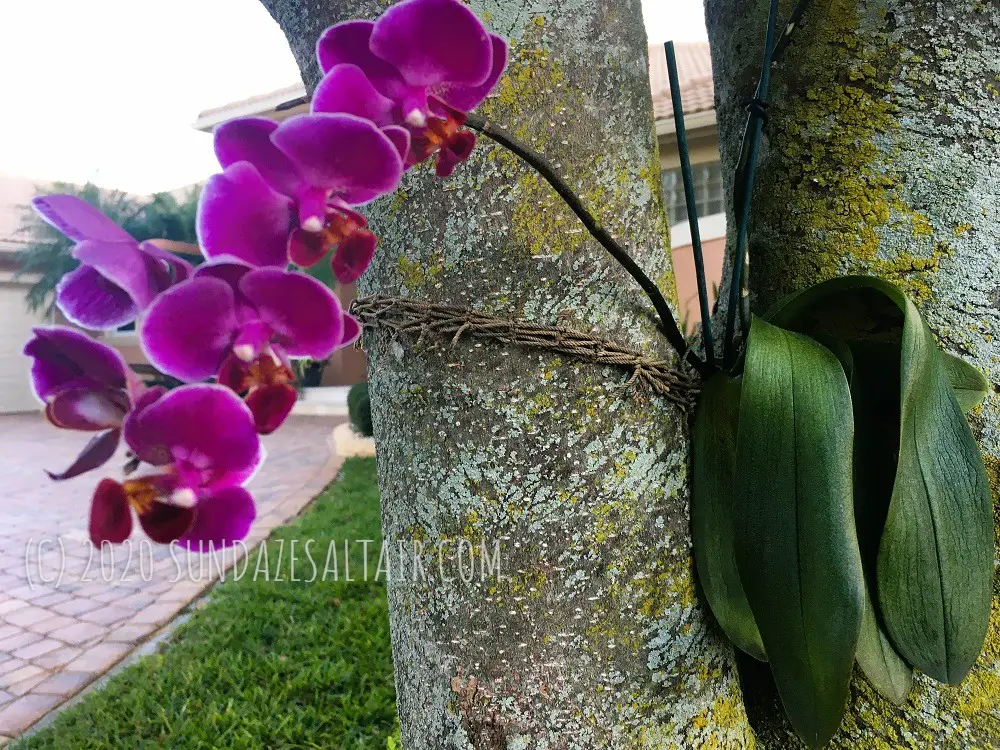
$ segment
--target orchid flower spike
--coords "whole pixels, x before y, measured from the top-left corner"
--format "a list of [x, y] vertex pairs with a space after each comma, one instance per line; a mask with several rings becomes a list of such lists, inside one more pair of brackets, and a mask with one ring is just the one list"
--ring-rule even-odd
[[[353, 209], [395, 189], [400, 181], [406, 144], [395, 141], [366, 119], [347, 114], [318, 114], [296, 116], [279, 125], [267, 119], [243, 118], [225, 123], [215, 131], [215, 151], [225, 171], [211, 178], [202, 193], [197, 224], [200, 242], [207, 257], [231, 256], [256, 266], [284, 266], [290, 261], [304, 268], [315, 264], [333, 249], [332, 267], [339, 282], [350, 283], [357, 279], [370, 264], [378, 240], [367, 228], [367, 220]], [[405, 131], [394, 136], [406, 138]]]
[[407, 168], [436, 155], [436, 171], [439, 176], [449, 176], [457, 165], [471, 155], [476, 139], [474, 134], [462, 128], [468, 114], [486, 99], [498, 82], [507, 64], [508, 46], [501, 37], [489, 34], [474, 12], [457, 0], [406, 0], [389, 8], [376, 22], [352, 20], [328, 28], [317, 43], [317, 56], [325, 76], [313, 94], [313, 112], [344, 112], [364, 117], [388, 131], [402, 126], [411, 136], [405, 162]]
[[273, 268], [255, 268], [232, 258], [201, 265], [192, 278], [161, 295], [150, 309], [141, 328], [141, 342], [150, 361], [162, 371], [186, 381], [196, 381], [218, 376], [220, 382], [245, 396], [259, 432], [266, 434], [275, 431], [289, 414], [297, 398], [288, 357], [328, 358], [334, 350], [352, 343], [360, 333], [360, 324], [342, 309], [338, 300], [326, 286], [306, 274]]
[[149, 242], [140, 243], [90, 204], [72, 195], [55, 194], [33, 198], [32, 207], [45, 221], [76, 242], [71, 255], [82, 264], [61, 279], [56, 289], [56, 302], [63, 314], [74, 324], [93, 330], [115, 329], [135, 320], [160, 292], [189, 276], [192, 270], [191, 264]]
[[153, 541], [166, 544], [176, 541], [187, 548], [201, 550], [229, 546], [245, 538], [256, 515], [253, 498], [244, 487], [263, 460], [264, 452], [249, 410], [232, 391], [217, 385], [186, 385], [164, 394], [149, 392], [140, 399], [124, 424], [124, 438], [138, 459], [159, 470], [121, 481], [102, 479], [92, 497], [89, 528], [91, 541], [98, 546], [104, 543], [121, 543], [131, 535], [135, 513], [143, 530]]

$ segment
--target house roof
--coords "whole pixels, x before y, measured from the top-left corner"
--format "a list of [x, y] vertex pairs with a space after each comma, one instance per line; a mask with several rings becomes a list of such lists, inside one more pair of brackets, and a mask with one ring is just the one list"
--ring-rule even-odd
[[27, 244], [27, 240], [21, 232], [22, 220], [22, 207], [27, 206], [35, 194], [37, 184], [44, 184], [43, 181], [36, 181], [26, 178], [4, 175], [0, 175], [0, 207], [4, 207], [0, 212], [0, 252], [7, 252], [16, 251]]
[[[299, 83], [270, 92], [203, 111], [194, 124], [195, 129], [211, 132], [217, 125], [236, 117], [254, 115], [261, 115], [280, 120], [305, 110], [305, 88]], [[711, 112], [714, 108], [714, 91], [710, 51], [708, 42], [676, 44], [679, 80], [685, 115]], [[655, 119], [658, 124], [667, 124], [667, 131], [672, 130], [673, 114], [664, 47], [660, 44], [651, 44], [649, 48], [649, 73]]]
[[[714, 110], [714, 89], [712, 63], [709, 44], [706, 42], [675, 44], [680, 92], [686, 116]], [[664, 46], [660, 44], [649, 45], [649, 73], [655, 120], [673, 120], [671, 96]]]

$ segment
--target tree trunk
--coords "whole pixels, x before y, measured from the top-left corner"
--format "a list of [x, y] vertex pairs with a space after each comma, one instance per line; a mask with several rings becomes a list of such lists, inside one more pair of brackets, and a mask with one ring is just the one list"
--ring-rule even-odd
[[[393, 554], [389, 596], [400, 722], [405, 748], [554, 748], [743, 746], [750, 737], [728, 648], [696, 599], [689, 548], [686, 415], [668, 402], [631, 386], [619, 370], [574, 362], [550, 353], [463, 340], [455, 344], [366, 333], [385, 537]], [[544, 182], [510, 154], [483, 138], [472, 159], [447, 180], [436, 179], [427, 164], [410, 172], [399, 192], [367, 210], [382, 243], [361, 291], [473, 307], [495, 315], [591, 331], [664, 357], [668, 352], [642, 294], [587, 234]], [[585, 201], [667, 294], [675, 295], [647, 75], [646, 43], [639, 0], [537, 0], [529, 4], [479, 0], [471, 6], [513, 45], [509, 71], [484, 113], [542, 151], [582, 193]], [[385, 4], [358, 0], [334, 4], [262, 0], [287, 34], [309, 87], [316, 85], [312, 43], [326, 25], [351, 16], [375, 16]], [[462, 581], [456, 558], [463, 540], [477, 549], [474, 581]], [[484, 543], [491, 563], [496, 542], [502, 579], [481, 575]], [[411, 561], [413, 544], [421, 544], [424, 578]]]
[[[776, 70], [750, 230], [751, 265], [750, 282], [754, 309], [764, 311], [783, 295], [835, 276], [856, 273], [877, 275], [902, 287], [920, 307], [945, 348], [975, 363], [996, 383], [1000, 380], [1000, 362], [993, 339], [1000, 334], [1000, 45], [997, 40], [1000, 12], [996, 2], [941, 0], [815, 0], [806, 13], [806, 23]], [[907, 703], [898, 709], [875, 695], [861, 676], [855, 676], [850, 713], [833, 747], [993, 747], [1000, 739], [1000, 613], [995, 600], [993, 622], [982, 657], [960, 688], [942, 686], [920, 676]], [[729, 172], [735, 167], [745, 114], [740, 107], [752, 94], [759, 71], [767, 0], [707, 0], [707, 17], [713, 52], [723, 163]], [[1000, 401], [995, 392], [971, 420], [985, 452], [994, 493], [998, 491]], [[752, 724], [766, 747], [795, 746], [769, 692], [750, 696]], [[784, 0], [781, 18], [787, 18], [794, 2]]]

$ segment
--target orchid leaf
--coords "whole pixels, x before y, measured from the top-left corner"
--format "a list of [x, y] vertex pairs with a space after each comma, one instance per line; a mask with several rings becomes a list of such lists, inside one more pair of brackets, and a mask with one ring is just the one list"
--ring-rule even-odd
[[942, 351], [942, 359], [944, 368], [957, 400], [962, 410], [967, 413], [976, 408], [986, 397], [990, 389], [990, 383], [983, 373], [977, 368], [958, 357]]
[[794, 729], [809, 746], [820, 747], [836, 733], [846, 708], [865, 599], [863, 574], [855, 527], [851, 486], [853, 423], [850, 391], [842, 364], [831, 352], [811, 338], [780, 329], [756, 317], [750, 330], [740, 410], [735, 489], [735, 557], [743, 586], [761, 635], [781, 700]]
[[832, 336], [820, 333], [810, 336], [815, 340], [829, 350], [840, 362], [843, 368], [849, 383], [851, 383], [853, 379], [855, 365], [853, 353], [848, 345], [841, 340]]
[[932, 334], [911, 302], [900, 295], [899, 305], [906, 313], [902, 339], [900, 453], [890, 507], [878, 554], [878, 595], [890, 636], [906, 659], [936, 680], [956, 684], [962, 681], [982, 649], [989, 621], [994, 561], [994, 539], [992, 498], [980, 451], [953, 391]]
[[696, 412], [693, 436], [693, 473], [691, 519], [695, 562], [700, 582], [711, 609], [721, 627], [736, 646], [759, 661], [766, 661], [764, 648], [736, 567], [733, 545], [733, 516], [734, 510], [733, 485], [736, 456], [736, 439], [739, 416], [741, 381], [720, 373], [710, 378], [703, 387]]
[[968, 365], [942, 354], [916, 307], [893, 285], [875, 278], [849, 277], [826, 282], [782, 302], [770, 318], [776, 323], [809, 333], [816, 329], [855, 341], [888, 344], [899, 352], [898, 369], [889, 368], [883, 376], [899, 379], [899, 441], [891, 497], [877, 551], [877, 607], [893, 644], [905, 660], [938, 681], [959, 684], [981, 651], [989, 621], [994, 561], [993, 503], [980, 451], [963, 413], [981, 394], [984, 386]]
[[871, 685], [887, 699], [898, 705], [904, 701], [912, 686], [912, 669], [897, 652], [887, 634], [877, 603], [876, 558], [892, 494], [900, 438], [899, 427], [900, 384], [898, 379], [900, 348], [891, 344], [856, 342], [851, 347], [854, 370], [851, 386], [855, 423], [854, 462], [854, 504], [856, 525], [866, 582], [866, 604], [857, 651], [858, 664]]

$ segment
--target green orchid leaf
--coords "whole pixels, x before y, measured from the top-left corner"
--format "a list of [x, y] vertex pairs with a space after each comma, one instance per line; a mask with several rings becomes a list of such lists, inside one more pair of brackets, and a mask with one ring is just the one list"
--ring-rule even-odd
[[823, 283], [782, 302], [771, 316], [775, 323], [807, 332], [818, 329], [855, 342], [890, 344], [899, 351], [899, 368], [888, 373], [899, 373], [899, 441], [891, 497], [879, 543], [876, 563], [877, 607], [893, 644], [905, 660], [938, 681], [959, 684], [972, 666], [983, 645], [989, 619], [994, 561], [993, 504], [981, 454], [963, 413], [983, 388], [968, 366], [942, 355], [931, 332], [915, 307], [895, 286], [875, 278], [849, 277]]
[[[896, 705], [903, 705], [912, 687], [913, 679], [913, 670], [898, 654], [888, 637], [875, 611], [871, 595], [866, 595], [864, 614], [857, 649], [857, 659], [859, 666], [869, 683], [884, 697]], [[866, 585], [866, 593], [870, 593]]]
[[853, 420], [849, 387], [840, 361], [824, 347], [808, 337], [780, 329], [756, 317], [751, 324], [742, 392], [737, 449], [735, 539], [735, 559], [785, 710], [795, 730], [810, 746], [820, 747], [836, 733], [845, 711], [865, 601], [863, 574], [855, 527], [851, 484]]
[[763, 644], [740, 581], [734, 558], [733, 539], [733, 486], [736, 457], [736, 440], [740, 403], [741, 380], [719, 373], [710, 378], [703, 387], [696, 410], [693, 435], [691, 520], [695, 562], [700, 582], [712, 611], [723, 630], [737, 647], [758, 660], [766, 661]]
[[877, 591], [876, 564], [878, 549], [891, 498], [900, 439], [899, 426], [900, 381], [898, 377], [900, 357], [899, 347], [891, 344], [855, 342], [851, 347], [854, 376], [851, 385], [855, 424], [854, 459], [854, 505], [856, 525], [866, 582], [866, 605], [857, 651], [858, 664], [871, 685], [886, 698], [897, 705], [903, 703], [912, 686], [913, 670], [896, 651], [888, 636], [875, 600]]
[[849, 383], [852, 381], [855, 366], [853, 355], [850, 346], [841, 340], [832, 336], [821, 333], [810, 336], [835, 355], [840, 362], [844, 370], [846, 376]]
[[902, 339], [900, 451], [892, 498], [878, 554], [878, 598], [890, 636], [906, 660], [938, 681], [959, 685], [975, 661], [985, 640], [989, 620], [994, 562], [993, 502], [980, 451], [952, 388], [933, 336], [914, 305], [903, 297], [899, 303], [906, 313]]
[[949, 381], [954, 391], [958, 402], [962, 410], [967, 413], [976, 408], [986, 397], [990, 389], [990, 384], [986, 377], [979, 369], [960, 358], [942, 351], [943, 365]]

